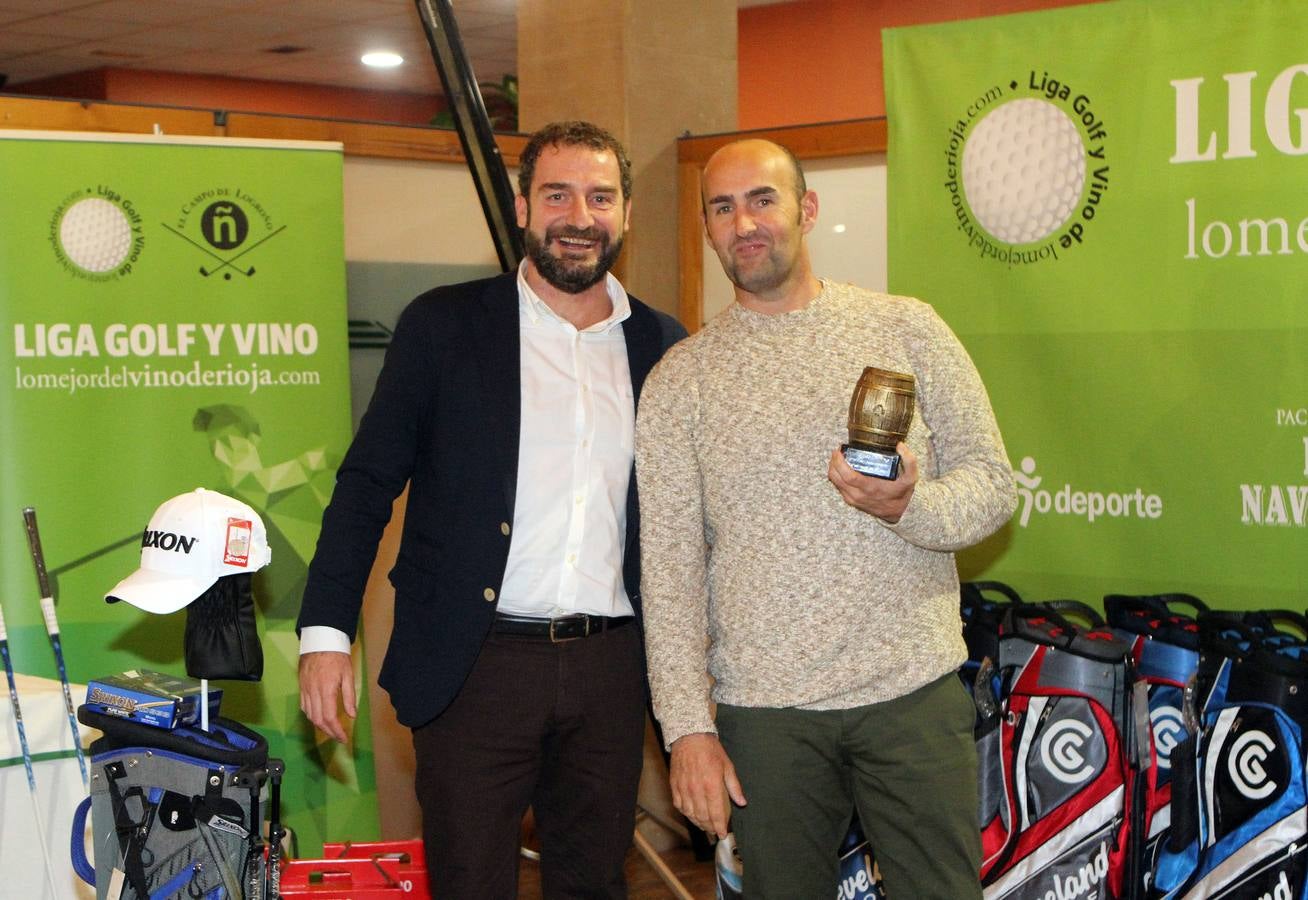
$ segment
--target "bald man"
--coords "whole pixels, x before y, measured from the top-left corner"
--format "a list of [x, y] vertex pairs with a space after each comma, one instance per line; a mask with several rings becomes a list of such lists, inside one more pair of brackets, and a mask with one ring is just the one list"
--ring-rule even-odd
[[[722, 147], [705, 166], [702, 187], [705, 231], [734, 287], [735, 302], [697, 334], [670, 350], [646, 381], [637, 427], [637, 473], [641, 499], [646, 646], [654, 706], [671, 752], [673, 801], [695, 824], [724, 836], [730, 817], [743, 863], [746, 898], [829, 897], [837, 882], [837, 851], [855, 810], [872, 843], [889, 898], [980, 898], [973, 708], [954, 673], [966, 654], [960, 631], [955, 551], [987, 538], [1009, 518], [1017, 504], [1012, 475], [986, 392], [964, 348], [930, 307], [915, 299], [880, 294], [816, 277], [806, 244], [820, 208], [793, 153], [768, 141], [748, 140]], [[853, 471], [840, 452], [851, 391], [865, 365], [915, 375], [919, 410], [899, 451], [903, 463], [892, 481]]]

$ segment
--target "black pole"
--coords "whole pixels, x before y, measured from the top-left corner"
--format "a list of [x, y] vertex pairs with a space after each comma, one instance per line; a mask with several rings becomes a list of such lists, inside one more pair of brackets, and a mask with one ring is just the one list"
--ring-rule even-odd
[[450, 0], [415, 0], [468, 166], [473, 179], [502, 269], [508, 271], [516, 267], [524, 255], [521, 232], [517, 227], [512, 186], [500, 152], [495, 142], [482, 97], [460, 38]]

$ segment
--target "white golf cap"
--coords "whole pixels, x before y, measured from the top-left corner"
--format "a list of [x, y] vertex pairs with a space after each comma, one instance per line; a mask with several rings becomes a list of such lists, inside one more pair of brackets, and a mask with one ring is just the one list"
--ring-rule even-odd
[[270, 562], [271, 554], [264, 525], [258, 514], [247, 504], [217, 492], [199, 488], [166, 501], [156, 510], [143, 535], [140, 568], [117, 584], [105, 597], [107, 602], [125, 601], [147, 612], [165, 614], [182, 609], [209, 589], [220, 577], [258, 570]]

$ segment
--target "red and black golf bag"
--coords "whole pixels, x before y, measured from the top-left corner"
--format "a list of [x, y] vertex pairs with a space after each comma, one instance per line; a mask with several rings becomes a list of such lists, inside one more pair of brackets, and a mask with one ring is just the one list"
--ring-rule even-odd
[[[977, 723], [983, 788], [982, 829], [983, 861], [981, 874], [986, 900], [1080, 900], [1111, 900], [1134, 895], [1140, 856], [1130, 843], [1142, 816], [1134, 796], [1139, 779], [1151, 777], [1151, 752], [1146, 715], [1137, 716], [1134, 706], [1145, 704], [1143, 686], [1138, 693], [1130, 645], [1110, 631], [1096, 611], [1074, 600], [1010, 605], [999, 631], [997, 667], [1002, 688], [990, 720]], [[1086, 625], [1073, 624], [1071, 616], [1084, 620]], [[987, 712], [977, 703], [983, 721]]]

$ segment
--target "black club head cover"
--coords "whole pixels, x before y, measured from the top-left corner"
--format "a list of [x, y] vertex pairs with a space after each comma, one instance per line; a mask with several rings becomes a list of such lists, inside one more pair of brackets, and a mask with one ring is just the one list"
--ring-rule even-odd
[[184, 652], [187, 674], [194, 678], [259, 681], [263, 671], [263, 655], [256, 628], [255, 607], [252, 591], [252, 573], [240, 573], [221, 577], [203, 594], [187, 606], [187, 616], [184, 637]]

